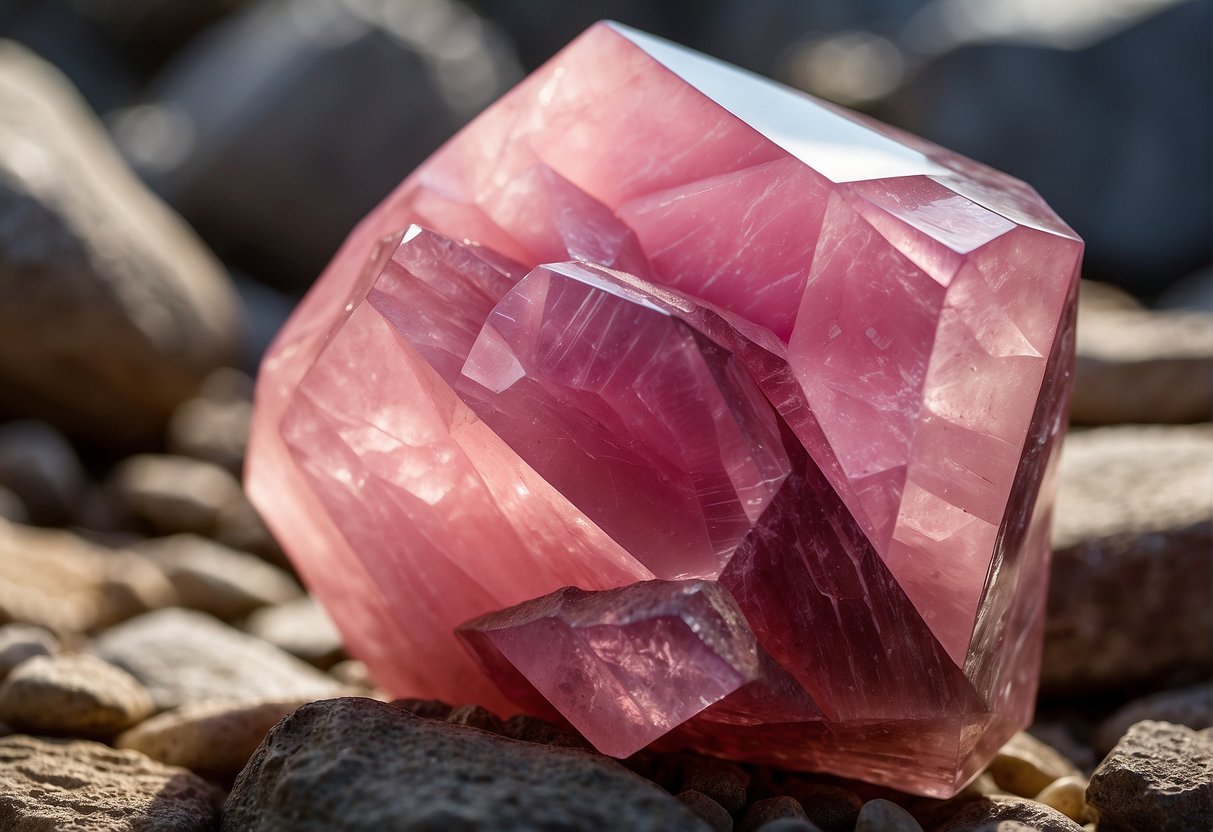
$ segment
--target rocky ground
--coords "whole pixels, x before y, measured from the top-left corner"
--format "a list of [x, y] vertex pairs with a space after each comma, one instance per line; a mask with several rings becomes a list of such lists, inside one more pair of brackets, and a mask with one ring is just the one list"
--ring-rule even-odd
[[1213, 316], [1200, 312], [1156, 312], [1103, 285], [1083, 287], [1073, 430], [1065, 446], [1038, 722], [1007, 745], [963, 795], [948, 801], [925, 800], [828, 777], [731, 764], [697, 755], [643, 752], [621, 763], [599, 756], [562, 727], [521, 715], [503, 719], [470, 702], [386, 701], [304, 589], [244, 497], [239, 478], [251, 408], [249, 349], [278, 308], [255, 293], [241, 299], [215, 257], [183, 221], [132, 176], [70, 84], [20, 46], [0, 45], [0, 506], [0, 830], [482, 830], [673, 829], [784, 832], [1019, 830], [1206, 830], [1213, 826]]

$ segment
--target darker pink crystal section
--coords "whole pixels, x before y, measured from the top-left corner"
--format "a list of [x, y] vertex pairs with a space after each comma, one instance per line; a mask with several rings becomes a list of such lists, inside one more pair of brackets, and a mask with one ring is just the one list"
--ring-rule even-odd
[[356, 229], [273, 345], [260, 375], [247, 481], [250, 494], [355, 653], [390, 692], [561, 714], [604, 751], [622, 755], [652, 741], [743, 759], [826, 771], [938, 796], [958, 791], [1008, 735], [1030, 719], [1039, 655], [1057, 438], [1065, 422], [1080, 241], [1026, 185], [928, 143], [623, 26], [599, 23], [489, 109], [418, 169]]

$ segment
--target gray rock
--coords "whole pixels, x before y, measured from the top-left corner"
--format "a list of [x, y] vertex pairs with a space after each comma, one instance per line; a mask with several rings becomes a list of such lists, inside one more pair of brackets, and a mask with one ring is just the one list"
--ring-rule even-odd
[[134, 178], [111, 148], [102, 129], [61, 74], [14, 43], [0, 46], [0, 410], [43, 418], [66, 431], [114, 442], [157, 440], [173, 408], [189, 397], [209, 372], [233, 359], [239, 349], [240, 314], [234, 290], [218, 265], [190, 230]]
[[99, 629], [146, 611], [172, 603], [175, 598], [173, 587], [156, 567], [134, 553], [109, 550], [68, 532], [25, 527], [0, 521], [0, 622], [21, 622], [40, 626], [60, 634], [83, 633]]
[[53, 655], [59, 651], [60, 647], [59, 641], [54, 634], [44, 628], [28, 624], [10, 623], [0, 627], [0, 682], [4, 679], [13, 668], [30, 658]]
[[259, 699], [308, 699], [339, 695], [342, 689], [336, 680], [271, 645], [228, 626], [206, 614], [179, 609], [166, 609], [141, 616], [104, 632], [93, 642], [93, 652], [128, 671], [146, 686], [159, 710], [210, 699], [250, 700]]
[[119, 735], [115, 741], [117, 747], [134, 749], [166, 764], [184, 767], [215, 780], [229, 781], [242, 770], [268, 732], [278, 721], [305, 702], [298, 700], [283, 700], [240, 702], [212, 700], [190, 704], [156, 715]]
[[677, 795], [678, 800], [716, 832], [731, 832], [733, 828], [733, 820], [728, 810], [717, 801], [699, 791], [693, 790], [686, 790]]
[[73, 447], [61, 433], [46, 423], [34, 420], [21, 420], [0, 425], [0, 486], [9, 489], [21, 499], [32, 521], [45, 525], [65, 524], [74, 517], [86, 483], [86, 475]]
[[589, 752], [551, 748], [515, 741], [474, 729], [420, 718], [394, 706], [367, 699], [337, 699], [305, 705], [276, 725], [234, 784], [223, 811], [223, 832], [320, 832], [339, 828], [347, 832], [393, 828], [423, 830], [515, 830], [626, 829], [635, 831], [708, 830], [707, 826], [670, 795], [610, 760]]
[[702, 793], [716, 801], [731, 813], [738, 813], [746, 806], [748, 799], [747, 790], [751, 776], [740, 767], [722, 760], [697, 756], [687, 756], [682, 765], [681, 786], [683, 790], [692, 790]]
[[788, 796], [778, 796], [759, 800], [751, 804], [739, 821], [737, 827], [738, 832], [757, 832], [761, 829], [766, 829], [772, 822], [787, 819], [803, 821], [807, 824], [806, 829], [817, 829], [808, 820], [803, 808], [796, 799]]
[[861, 809], [857, 818], [854, 832], [923, 832], [922, 828], [912, 815], [900, 806], [885, 799], [874, 799], [865, 803]]
[[1144, 682], [1177, 670], [1205, 674], [1213, 664], [1213, 576], [1207, 556], [1213, 544], [1213, 425], [1164, 427], [1125, 426], [1094, 429], [1071, 434], [1064, 445], [1061, 460], [1061, 487], [1055, 514], [1054, 559], [1050, 584], [1041, 684], [1044, 694], [1065, 695]]
[[1156, 832], [1190, 832], [1213, 829], [1213, 737], [1208, 731], [1198, 732], [1186, 727], [1163, 722], [1144, 721], [1133, 726], [1096, 770], [1085, 793], [1089, 806], [1098, 814], [1099, 832], [1136, 832], [1141, 829]]
[[240, 483], [229, 471], [215, 464], [180, 456], [141, 454], [127, 458], [110, 473], [109, 486], [116, 502], [130, 514], [144, 522], [161, 534], [190, 533], [214, 535], [221, 513], [230, 506], [244, 500]]
[[20, 497], [15, 493], [6, 487], [0, 485], [0, 519], [16, 523], [29, 523], [31, 519], [29, 511]]
[[1213, 315], [1196, 312], [1159, 312], [1138, 308], [1112, 307], [1101, 299], [1094, 302], [1084, 301], [1087, 285], [1080, 294], [1076, 363], [1070, 419], [1078, 424], [1173, 423], [1208, 421], [1213, 418]]
[[34, 657], [17, 666], [0, 685], [0, 720], [14, 727], [31, 733], [99, 737], [110, 737], [151, 715], [152, 703], [148, 691], [128, 673], [94, 656], [85, 653]]
[[951, 801], [937, 806], [924, 815], [922, 826], [929, 832], [1082, 832], [1082, 827], [1056, 810], [1035, 801], [1016, 797], [991, 796], [958, 801]]
[[[233, 260], [280, 285], [304, 286], [318, 274], [351, 227], [464, 121], [500, 95], [519, 76], [509, 45], [493, 28], [457, 0], [432, 0], [423, 13], [402, 13], [399, 6], [350, 0], [262, 0], [217, 25], [165, 69], [150, 91], [151, 104], [130, 110], [114, 122], [117, 141], [142, 174]], [[166, 130], [180, 139], [164, 143]]]
[[808, 782], [800, 784], [789, 792], [801, 805], [807, 818], [823, 832], [853, 832], [863, 801], [853, 792], [838, 785]]
[[17, 735], [0, 739], [0, 827], [9, 832], [45, 832], [49, 830], [70, 830], [74, 832], [160, 832], [211, 832], [215, 825], [222, 796], [218, 789], [185, 769], [164, 766], [135, 751], [118, 750], [90, 741], [57, 741]]
[[344, 653], [341, 637], [329, 616], [310, 596], [303, 596], [278, 605], [259, 610], [250, 617], [245, 626], [248, 632], [322, 669], [329, 668], [343, 657]]
[[1134, 724], [1147, 720], [1172, 723], [1198, 730], [1213, 727], [1213, 683], [1206, 683], [1182, 688], [1162, 691], [1126, 704], [1104, 720], [1099, 726], [1095, 735], [1095, 746], [1103, 753], [1109, 752]]
[[[240, 619], [261, 608], [301, 599], [302, 591], [298, 584], [288, 573], [250, 554], [231, 549], [213, 541], [193, 535], [183, 534], [147, 541], [134, 548], [159, 567], [174, 586], [181, 606], [209, 613], [225, 621]], [[254, 634], [264, 637], [259, 631]]]

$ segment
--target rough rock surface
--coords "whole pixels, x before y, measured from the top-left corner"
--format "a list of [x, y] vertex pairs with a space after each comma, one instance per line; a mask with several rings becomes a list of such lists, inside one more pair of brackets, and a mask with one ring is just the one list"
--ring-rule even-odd
[[1213, 731], [1198, 731], [1164, 722], [1144, 721], [1133, 726], [1094, 772], [1087, 790], [1087, 802], [1098, 815], [1098, 829], [1102, 832], [1135, 832], [1140, 829], [1155, 832], [1190, 832], [1213, 829]]
[[1213, 315], [1195, 312], [1154, 312], [1132, 304], [1109, 303], [1104, 295], [1089, 300], [1090, 286], [1084, 285], [1080, 298], [1075, 379], [1070, 418], [1078, 424], [1167, 423], [1206, 421], [1213, 418]]
[[212, 832], [222, 796], [218, 789], [187, 770], [165, 766], [133, 751], [115, 749], [89, 741], [53, 741], [18, 735], [0, 739], [0, 828], [8, 832], [188, 832]]
[[260, 608], [282, 603], [301, 597], [301, 590], [297, 582], [285, 571], [254, 556], [194, 535], [182, 534], [148, 541], [135, 548], [160, 568], [176, 589], [180, 605], [209, 613], [225, 621], [240, 619]]
[[120, 735], [115, 743], [118, 747], [135, 749], [165, 764], [185, 767], [214, 779], [227, 780], [235, 776], [244, 767], [267, 733], [280, 719], [305, 702], [299, 700], [240, 702], [215, 700], [184, 705], [146, 720]]
[[105, 132], [57, 70], [16, 44], [0, 45], [0, 218], [0, 409], [42, 417], [68, 431], [116, 442], [156, 439], [175, 406], [189, 397], [208, 372], [232, 359], [238, 350], [240, 319], [234, 291], [218, 264], [184, 223], [139, 183], [109, 145]]
[[309, 699], [339, 695], [342, 689], [334, 679], [273, 646], [230, 627], [205, 614], [179, 609], [165, 609], [141, 616], [104, 632], [95, 642], [92, 649], [103, 658], [127, 670], [146, 686], [159, 710], [209, 699]]
[[87, 736], [108, 737], [150, 716], [153, 708], [149, 693], [130, 674], [94, 656], [84, 654], [34, 657], [16, 667], [0, 685], [0, 720], [27, 732]]
[[923, 827], [929, 832], [1082, 832], [1082, 827], [1056, 810], [1030, 800], [1013, 797], [992, 796], [941, 805], [924, 815]]
[[1062, 452], [1062, 482], [1056, 511], [1055, 554], [1050, 585], [1042, 675], [1042, 692], [1063, 695], [1142, 682], [1183, 667], [1198, 673], [1213, 666], [1213, 573], [1207, 566], [1213, 541], [1213, 425], [1167, 427], [1119, 426], [1072, 433]]
[[588, 752], [549, 748], [510, 740], [475, 729], [420, 718], [393, 706], [372, 700], [347, 698], [306, 704], [275, 727], [234, 784], [223, 813], [222, 832], [318, 832], [338, 828], [350, 832], [388, 829], [515, 830], [627, 829], [637, 831], [705, 830], [709, 828], [673, 797], [614, 762]]

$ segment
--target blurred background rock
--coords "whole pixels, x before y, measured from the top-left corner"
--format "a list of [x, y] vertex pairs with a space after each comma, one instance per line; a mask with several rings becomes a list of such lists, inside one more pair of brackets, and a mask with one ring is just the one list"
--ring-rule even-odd
[[[21, 660], [90, 648], [159, 695], [170, 688], [133, 658], [159, 645], [165, 679], [191, 678], [200, 690], [263, 697], [236, 714], [261, 732], [294, 704], [362, 677], [244, 496], [240, 483], [256, 363], [290, 310], [355, 223], [452, 132], [598, 18], [627, 22], [911, 130], [1032, 183], [1087, 242], [1072, 420], [1079, 429], [1066, 446], [1039, 723], [1033, 728], [1086, 770], [1140, 719], [1167, 719], [1198, 728], [1213, 723], [1213, 566], [1213, 297], [1211, 187], [1213, 180], [1213, 4], [1205, 0], [306, 0], [0, 0], [0, 659], [0, 679]], [[177, 715], [197, 733], [230, 713], [206, 701], [201, 714]], [[218, 768], [231, 775], [260, 738]], [[150, 727], [128, 744], [150, 749]]]

